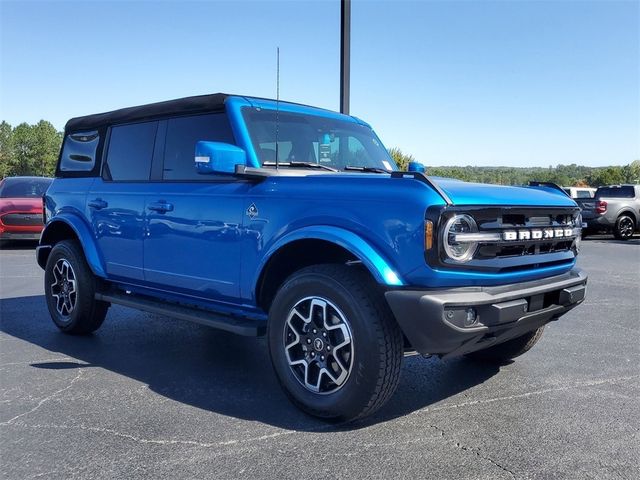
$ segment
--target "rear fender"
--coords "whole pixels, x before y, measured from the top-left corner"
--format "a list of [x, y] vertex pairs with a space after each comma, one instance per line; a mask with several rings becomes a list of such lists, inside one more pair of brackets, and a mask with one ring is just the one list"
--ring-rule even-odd
[[85, 255], [86, 260], [93, 273], [99, 277], [106, 278], [106, 273], [103, 260], [99, 252], [94, 238], [88, 225], [76, 214], [69, 212], [64, 212], [56, 215], [45, 227], [42, 233], [37, 253], [38, 264], [43, 268], [45, 268], [47, 258], [53, 246], [59, 241], [69, 238], [67, 232], [71, 229], [80, 243]]

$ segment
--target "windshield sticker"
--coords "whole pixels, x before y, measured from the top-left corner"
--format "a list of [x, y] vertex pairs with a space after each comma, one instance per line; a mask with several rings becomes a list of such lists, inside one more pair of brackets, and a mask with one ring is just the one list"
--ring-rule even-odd
[[392, 170], [391, 164], [387, 161], [386, 160], [382, 160], [382, 162], [384, 166], [387, 170]]
[[331, 148], [330, 144], [327, 144], [323, 143], [319, 145], [319, 162], [328, 163], [332, 162], [331, 161]]

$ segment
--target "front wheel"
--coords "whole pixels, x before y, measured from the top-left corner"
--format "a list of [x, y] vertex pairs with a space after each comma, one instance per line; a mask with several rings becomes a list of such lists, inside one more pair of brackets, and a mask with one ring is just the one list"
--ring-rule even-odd
[[614, 229], [614, 235], [616, 239], [621, 240], [629, 240], [633, 235], [635, 228], [635, 224], [634, 219], [627, 215], [621, 215], [617, 220]]
[[493, 363], [502, 363], [513, 359], [525, 353], [533, 347], [538, 341], [542, 335], [544, 330], [544, 325], [538, 329], [521, 336], [486, 349], [466, 354], [466, 357], [475, 360]]
[[106, 315], [109, 304], [105, 302], [95, 300], [97, 281], [86, 261], [82, 249], [77, 241], [67, 240], [55, 244], [49, 256], [45, 268], [44, 283], [46, 303], [52, 319], [56, 326], [63, 332], [73, 334], [84, 334], [92, 332], [100, 327]]
[[271, 360], [279, 382], [293, 403], [309, 414], [328, 419], [350, 421], [373, 413], [389, 399], [397, 387], [403, 353], [403, 339], [399, 328], [376, 286], [366, 274], [355, 267], [340, 265], [319, 265], [303, 269], [291, 276], [278, 291], [269, 313], [268, 341]]

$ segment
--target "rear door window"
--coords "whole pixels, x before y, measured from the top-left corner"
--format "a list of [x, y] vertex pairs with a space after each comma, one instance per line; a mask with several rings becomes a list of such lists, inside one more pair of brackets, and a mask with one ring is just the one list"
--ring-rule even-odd
[[174, 118], [167, 120], [167, 128], [164, 153], [163, 173], [162, 178], [166, 180], [207, 180], [208, 176], [197, 173], [194, 162], [196, 142], [201, 141], [211, 141], [234, 144], [234, 138], [225, 112], [211, 114]]
[[103, 171], [104, 180], [121, 181], [149, 181], [158, 121], [111, 127], [106, 164]]

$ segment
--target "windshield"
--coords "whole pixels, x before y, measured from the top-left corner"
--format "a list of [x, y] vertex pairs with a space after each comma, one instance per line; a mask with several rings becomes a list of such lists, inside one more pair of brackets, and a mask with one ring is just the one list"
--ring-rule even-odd
[[6, 178], [0, 188], [0, 198], [37, 198], [43, 196], [50, 184], [52, 180], [48, 178]]
[[[395, 164], [386, 150], [371, 128], [354, 122], [312, 115], [284, 112], [278, 112], [277, 139], [278, 162], [285, 163], [306, 162], [340, 170], [350, 167], [361, 167], [391, 171], [397, 170]], [[276, 112], [272, 110], [265, 110], [247, 107], [243, 109], [243, 115], [248, 128], [255, 151], [261, 164], [267, 166], [274, 165], [276, 160]]]

